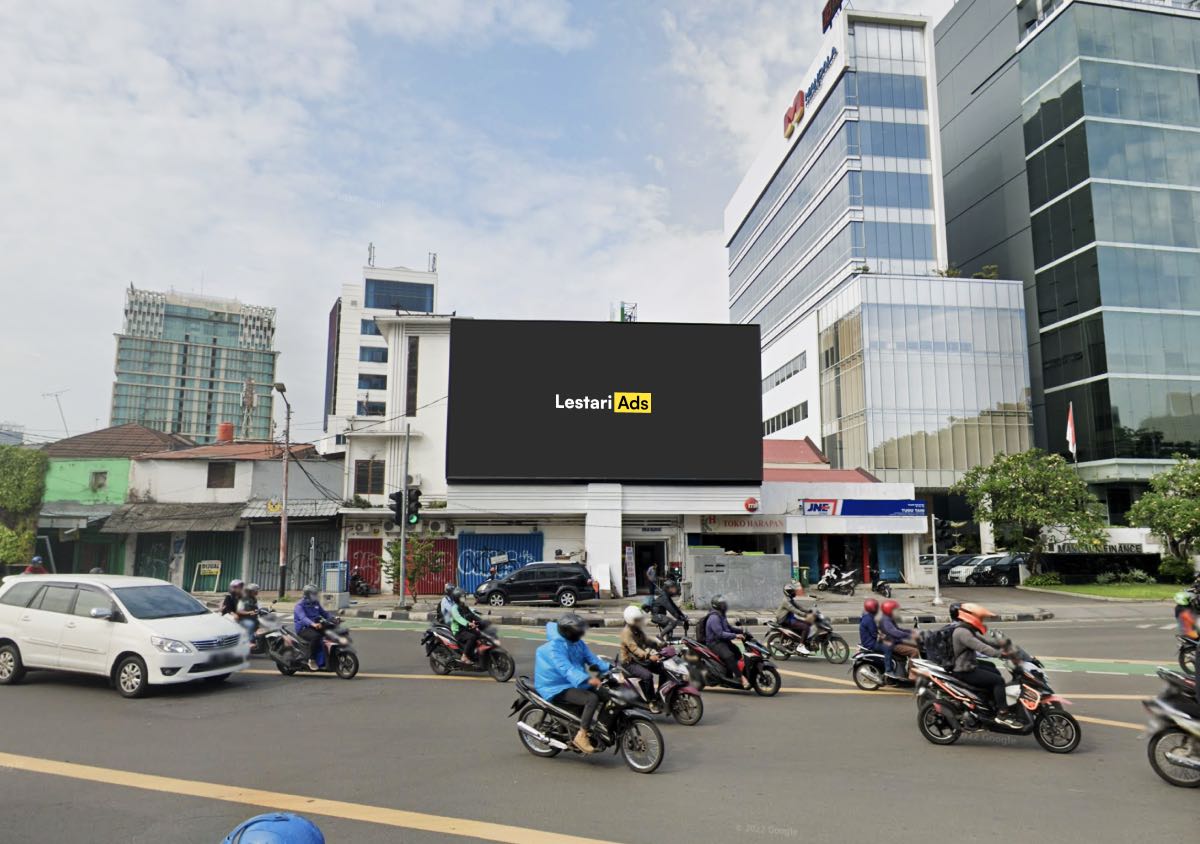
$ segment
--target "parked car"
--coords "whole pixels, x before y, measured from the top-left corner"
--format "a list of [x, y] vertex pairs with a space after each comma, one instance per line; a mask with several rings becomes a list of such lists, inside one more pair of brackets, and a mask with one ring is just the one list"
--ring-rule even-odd
[[203, 680], [219, 681], [248, 666], [249, 642], [244, 630], [232, 621], [209, 611], [203, 604], [176, 586], [152, 578], [105, 575], [50, 574], [9, 576], [0, 587], [0, 686], [20, 682], [27, 670], [48, 669], [106, 676], [122, 696], [132, 698], [145, 694], [149, 686]]
[[957, 554], [940, 559], [938, 563], [938, 573], [939, 581], [944, 584], [948, 582], [948, 576], [951, 569], [957, 566], [966, 564], [980, 555], [974, 554]]
[[475, 601], [498, 607], [513, 602], [553, 602], [563, 607], [574, 607], [579, 600], [592, 600], [599, 596], [586, 566], [576, 563], [550, 562], [534, 562], [526, 565], [502, 577], [487, 580], [474, 591]]
[[1021, 554], [1007, 554], [998, 560], [990, 559], [977, 566], [968, 581], [969, 585], [1017, 586], [1021, 580], [1020, 567], [1025, 561], [1025, 556]]
[[947, 583], [964, 585], [973, 583], [972, 578], [977, 567], [991, 561], [999, 560], [1003, 555], [995, 554], [975, 555], [951, 567], [947, 573]]

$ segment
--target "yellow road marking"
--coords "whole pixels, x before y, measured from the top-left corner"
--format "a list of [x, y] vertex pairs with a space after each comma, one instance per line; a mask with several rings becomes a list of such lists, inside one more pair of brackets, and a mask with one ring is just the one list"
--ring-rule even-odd
[[783, 669], [777, 669], [781, 675], [813, 680], [839, 685], [852, 686], [857, 686], [852, 681], [838, 678], [833, 678], [822, 675], [795, 671]]
[[1087, 663], [1103, 663], [1141, 665], [1165, 665], [1164, 660], [1128, 659], [1092, 658], [1038, 655], [1039, 659]]
[[1057, 693], [1059, 697], [1064, 697], [1071, 700], [1100, 700], [1123, 701], [1140, 701], [1149, 699], [1152, 695], [1146, 694], [1135, 695], [1127, 694], [1079, 693]]
[[1076, 720], [1083, 722], [1105, 726], [1115, 727], [1141, 731], [1145, 731], [1145, 725], [1136, 723], [1112, 720], [1080, 715], [1075, 715]]
[[447, 835], [456, 835], [509, 844], [614, 844], [602, 840], [506, 825], [298, 795], [192, 780], [187, 780], [0, 752], [0, 767], [29, 772], [182, 796], [246, 805], [268, 809], [329, 817], [393, 827], [426, 831]]
[[[894, 691], [868, 691], [857, 689], [795, 688], [781, 688], [779, 693], [791, 694], [836, 695], [847, 695], [910, 696], [910, 693]], [[740, 693], [744, 691], [749, 696], [754, 694], [746, 690], [742, 690], [720, 687], [706, 687], [703, 693], [716, 692]]]
[[[427, 674], [404, 674], [359, 672], [355, 678], [421, 680], [496, 682], [489, 677], [450, 676]], [[337, 675], [329, 672], [301, 672], [294, 676], [305, 676], [337, 679]], [[240, 673], [260, 675], [278, 675], [277, 671], [261, 669], [249, 669]]]

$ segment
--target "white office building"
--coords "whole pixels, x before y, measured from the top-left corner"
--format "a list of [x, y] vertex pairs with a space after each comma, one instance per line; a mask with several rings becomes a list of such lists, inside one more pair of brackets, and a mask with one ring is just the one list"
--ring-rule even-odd
[[948, 273], [932, 24], [925, 17], [844, 9], [833, 3], [830, 21], [813, 12], [811, 26], [827, 25], [827, 33], [809, 69], [797, 79], [797, 93], [779, 104], [780, 119], [725, 210], [725, 236], [729, 261], [730, 321], [761, 325], [764, 437], [814, 439], [836, 468], [864, 468], [883, 481], [911, 483], [920, 491], [941, 492], [972, 466], [988, 462], [995, 454], [1029, 447], [1029, 390], [1024, 335], [1022, 284], [995, 278], [958, 278]]

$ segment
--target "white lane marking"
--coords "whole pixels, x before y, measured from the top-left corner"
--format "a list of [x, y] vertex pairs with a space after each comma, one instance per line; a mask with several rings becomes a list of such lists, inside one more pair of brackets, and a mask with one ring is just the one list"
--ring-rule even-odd
[[1136, 625], [1138, 630], [1139, 629], [1145, 629], [1149, 628], [1153, 626], [1153, 624], [1138, 624], [1140, 625]]

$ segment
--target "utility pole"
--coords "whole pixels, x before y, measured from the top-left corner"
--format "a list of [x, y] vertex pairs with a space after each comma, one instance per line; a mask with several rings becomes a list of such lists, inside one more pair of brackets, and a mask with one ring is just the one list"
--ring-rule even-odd
[[931, 508], [930, 521], [934, 570], [934, 596], [932, 604], [939, 607], [942, 603], [940, 592], [940, 583], [936, 532], [937, 528], [937, 519]]
[[404, 450], [402, 474], [402, 500], [405, 506], [405, 517], [401, 521], [400, 550], [401, 559], [399, 569], [400, 574], [401, 606], [407, 607], [406, 598], [406, 564], [407, 532], [408, 526], [407, 509], [409, 482], [409, 448], [411, 424], [406, 421], [405, 430]]
[[283, 383], [277, 382], [273, 386], [284, 400], [286, 409], [285, 416], [284, 448], [282, 458], [282, 505], [280, 525], [279, 558], [279, 576], [278, 599], [285, 598], [287, 567], [287, 550], [288, 538], [287, 534], [288, 518], [288, 480], [290, 456], [290, 429], [291, 407], [286, 395], [286, 388]]
[[45, 398], [52, 397], [55, 399], [62, 423], [64, 427], [64, 432], [67, 437], [70, 437], [69, 431], [61, 402], [61, 395], [69, 390], [64, 389], [55, 392], [43, 393], [41, 397]]

